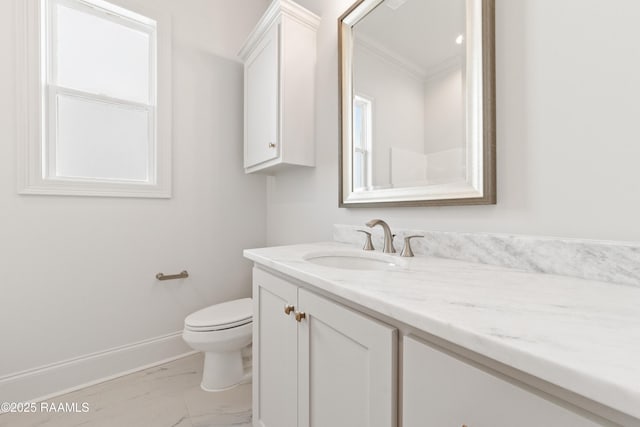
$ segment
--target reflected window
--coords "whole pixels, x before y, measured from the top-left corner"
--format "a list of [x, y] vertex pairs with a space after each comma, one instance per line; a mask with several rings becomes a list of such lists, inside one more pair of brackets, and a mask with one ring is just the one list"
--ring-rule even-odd
[[372, 137], [372, 112], [373, 104], [372, 100], [360, 95], [355, 95], [353, 107], [353, 187], [354, 191], [361, 190], [365, 190], [371, 187], [372, 183]]

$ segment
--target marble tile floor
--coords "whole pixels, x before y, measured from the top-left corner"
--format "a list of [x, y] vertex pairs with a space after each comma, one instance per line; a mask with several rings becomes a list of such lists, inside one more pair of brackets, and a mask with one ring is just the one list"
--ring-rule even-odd
[[[200, 353], [165, 364], [102, 383], [48, 400], [47, 404], [60, 403], [77, 403], [79, 413], [7, 413], [0, 415], [0, 427], [72, 427], [76, 426], [103, 427], [251, 427], [251, 383], [242, 384], [225, 392], [210, 393], [203, 391], [200, 386], [203, 359]], [[89, 404], [88, 412], [81, 412], [84, 401]]]

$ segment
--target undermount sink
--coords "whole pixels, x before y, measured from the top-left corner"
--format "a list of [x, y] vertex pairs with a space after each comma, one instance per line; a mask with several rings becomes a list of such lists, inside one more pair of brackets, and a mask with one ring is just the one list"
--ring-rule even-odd
[[309, 254], [303, 258], [308, 262], [318, 265], [335, 268], [354, 270], [389, 270], [401, 268], [400, 262], [396, 257], [388, 255], [362, 252], [364, 253], [359, 254], [351, 253], [319, 253]]

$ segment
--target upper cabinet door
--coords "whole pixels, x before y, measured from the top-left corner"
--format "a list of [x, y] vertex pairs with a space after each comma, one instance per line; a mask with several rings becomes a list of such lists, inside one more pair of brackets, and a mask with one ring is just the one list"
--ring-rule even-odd
[[314, 126], [316, 46], [316, 31], [320, 20], [317, 16], [290, 0], [274, 0], [249, 36], [239, 55], [245, 65], [245, 113], [244, 132], [245, 157], [244, 166], [246, 173], [259, 172], [274, 173], [283, 168], [304, 166], [311, 167], [315, 165], [315, 133]]
[[246, 119], [248, 126], [245, 126], [245, 167], [253, 166], [278, 157], [279, 153], [278, 134], [278, 24], [274, 24], [245, 63], [245, 85]]
[[299, 353], [298, 393], [299, 397], [299, 427], [392, 427], [396, 425], [396, 362], [397, 330], [389, 326], [301, 289], [298, 294], [300, 310], [306, 314], [298, 329]]

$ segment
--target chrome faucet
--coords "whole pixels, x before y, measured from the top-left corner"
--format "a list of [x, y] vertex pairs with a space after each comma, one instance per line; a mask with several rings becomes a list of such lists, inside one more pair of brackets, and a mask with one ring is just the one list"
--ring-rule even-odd
[[382, 226], [384, 233], [384, 242], [383, 253], [396, 253], [396, 251], [393, 244], [393, 240], [394, 236], [391, 232], [390, 228], [386, 222], [380, 219], [374, 219], [367, 222], [366, 225], [371, 228], [378, 225]]

